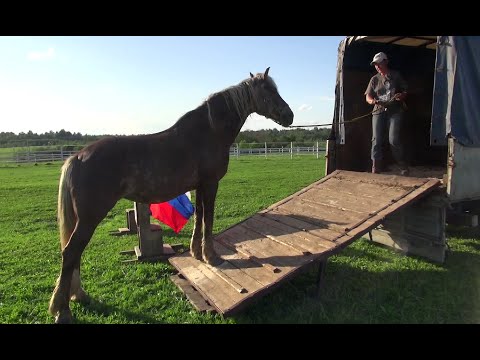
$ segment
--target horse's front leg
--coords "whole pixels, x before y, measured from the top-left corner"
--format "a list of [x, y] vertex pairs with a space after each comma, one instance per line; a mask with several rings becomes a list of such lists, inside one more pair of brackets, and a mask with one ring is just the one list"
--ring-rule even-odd
[[191, 256], [198, 260], [202, 260], [202, 239], [203, 217], [204, 212], [203, 210], [202, 189], [196, 189], [195, 196], [195, 204], [194, 223], [194, 227], [191, 240], [190, 249]]
[[203, 208], [203, 216], [204, 232], [202, 242], [202, 252], [204, 261], [209, 264], [213, 266], [219, 265], [223, 262], [222, 258], [217, 255], [214, 249], [213, 244], [213, 234], [212, 236], [214, 213], [214, 208], [216, 196], [218, 188], [218, 182], [214, 182], [216, 183], [205, 184], [202, 186]]

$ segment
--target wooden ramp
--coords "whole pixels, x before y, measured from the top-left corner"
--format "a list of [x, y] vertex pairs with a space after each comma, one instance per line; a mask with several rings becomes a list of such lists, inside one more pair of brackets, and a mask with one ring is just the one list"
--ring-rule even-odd
[[390, 175], [363, 173], [338, 170], [238, 224], [231, 227], [216, 236], [214, 242], [215, 249], [225, 261], [219, 266], [213, 267], [191, 257], [188, 252], [169, 259], [170, 263], [180, 272], [171, 278], [185, 293], [198, 310], [215, 310], [227, 317], [231, 315], [293, 276], [314, 262], [324, 264], [326, 259], [339, 251], [380, 224], [386, 216], [414, 201], [440, 184], [440, 179], [406, 177]]

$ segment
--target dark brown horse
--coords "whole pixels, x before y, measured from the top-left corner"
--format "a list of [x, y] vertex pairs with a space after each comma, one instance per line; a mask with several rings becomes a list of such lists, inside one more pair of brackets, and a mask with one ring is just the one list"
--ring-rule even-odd
[[83, 301], [89, 298], [81, 286], [80, 275], [81, 255], [98, 225], [121, 198], [143, 203], [157, 203], [167, 201], [190, 190], [196, 190], [194, 225], [190, 249], [192, 256], [214, 266], [223, 262], [213, 249], [212, 234], [215, 200], [219, 182], [227, 172], [230, 148], [248, 116], [255, 112], [273, 120], [282, 126], [290, 126], [294, 115], [288, 104], [282, 99], [272, 78], [268, 76], [269, 68], [264, 72], [254, 75], [238, 84], [211, 95], [197, 108], [185, 114], [171, 127], [165, 131], [149, 135], [105, 138], [89, 145], [68, 159], [62, 167], [58, 199], [58, 217], [62, 255], [62, 269], [49, 304], [49, 310], [58, 324], [72, 322], [69, 300]]

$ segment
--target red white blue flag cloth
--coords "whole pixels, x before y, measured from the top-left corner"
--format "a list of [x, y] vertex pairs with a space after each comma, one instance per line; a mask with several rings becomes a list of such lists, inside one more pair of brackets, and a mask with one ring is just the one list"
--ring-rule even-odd
[[175, 233], [179, 233], [194, 213], [194, 208], [190, 199], [190, 191], [169, 201], [161, 203], [150, 204], [150, 209], [152, 216], [173, 229]]

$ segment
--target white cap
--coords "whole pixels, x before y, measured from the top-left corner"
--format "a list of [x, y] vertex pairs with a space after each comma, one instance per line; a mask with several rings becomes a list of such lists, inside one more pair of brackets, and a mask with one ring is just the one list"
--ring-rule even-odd
[[371, 63], [369, 64], [373, 66], [375, 63], [379, 63], [385, 60], [389, 60], [388, 59], [387, 55], [383, 52], [378, 52], [380, 53], [375, 54]]

